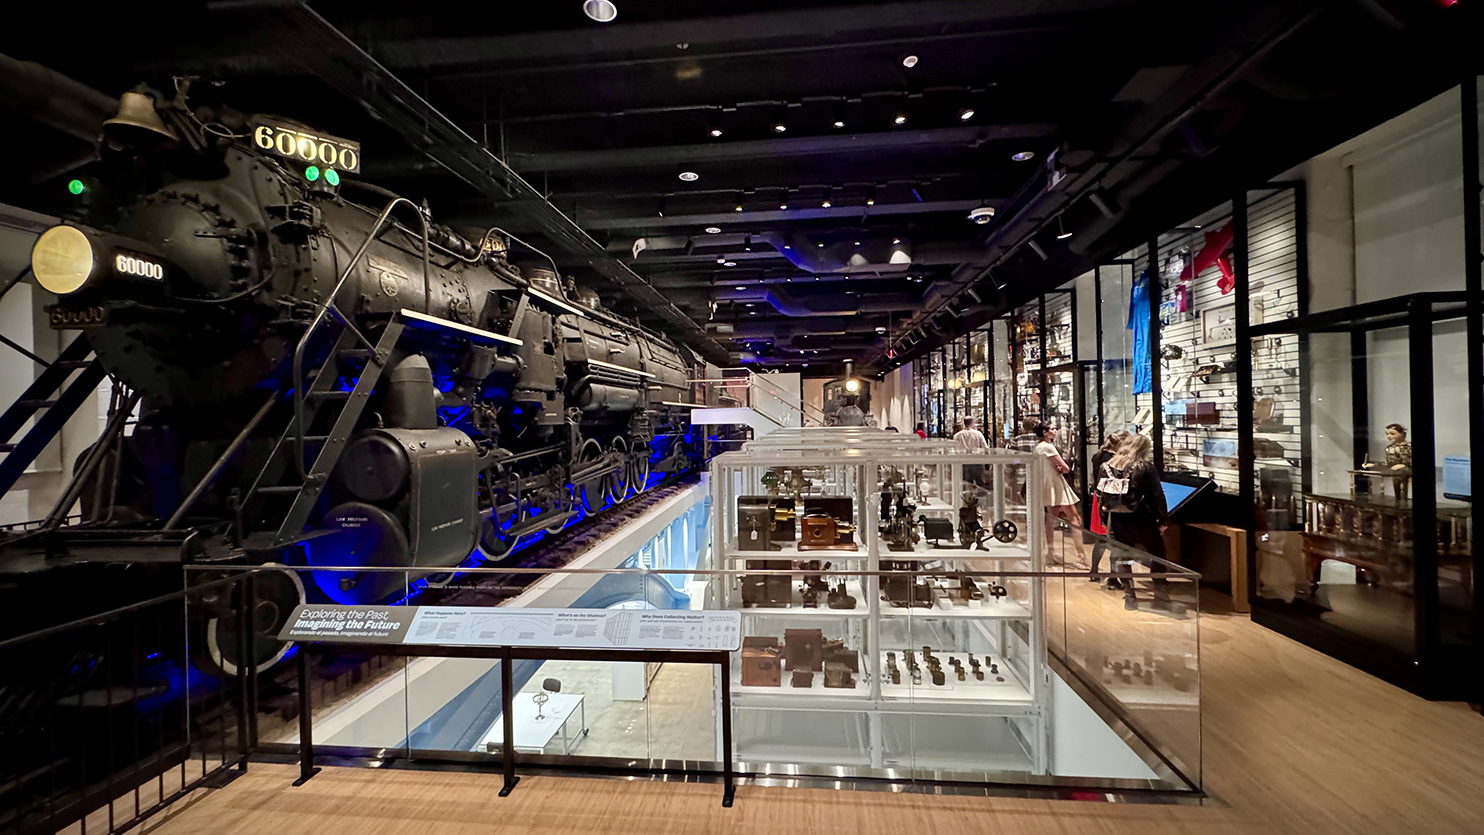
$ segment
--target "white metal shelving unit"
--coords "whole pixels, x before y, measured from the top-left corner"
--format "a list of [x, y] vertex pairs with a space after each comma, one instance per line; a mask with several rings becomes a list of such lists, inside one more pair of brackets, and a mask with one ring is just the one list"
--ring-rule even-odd
[[[1011, 771], [1047, 775], [1051, 695], [1045, 643], [1043, 578], [1005, 577], [1006, 598], [944, 608], [898, 608], [883, 600], [879, 575], [883, 561], [916, 561], [924, 574], [1042, 571], [1041, 514], [1027, 514], [1023, 496], [1039, 496], [1039, 471], [1033, 455], [1009, 452], [964, 456], [949, 442], [921, 441], [876, 429], [808, 429], [783, 431], [712, 460], [712, 547], [721, 569], [746, 570], [748, 559], [831, 561], [833, 570], [867, 572], [846, 578], [847, 591], [858, 601], [853, 609], [804, 608], [796, 579], [792, 605], [749, 608], [742, 604], [738, 575], [712, 585], [709, 606], [741, 610], [745, 637], [782, 637], [786, 628], [817, 628], [859, 653], [855, 688], [826, 688], [817, 672], [809, 688], [793, 688], [787, 670], [779, 687], [742, 686], [740, 655], [734, 666], [733, 703], [736, 755], [751, 770], [788, 772], [813, 765], [835, 767], [831, 774], [955, 774]], [[809, 472], [813, 485], [794, 498], [850, 497], [858, 551], [802, 550], [791, 544], [777, 551], [740, 550], [737, 541], [739, 496], [765, 496], [762, 475], [775, 467]], [[890, 467], [906, 474], [919, 502], [918, 515], [958, 517], [964, 464], [987, 466], [992, 500], [982, 505], [994, 520], [1011, 518], [1020, 530], [1012, 543], [990, 542], [988, 550], [918, 545], [911, 551], [891, 551], [880, 536], [880, 481]], [[927, 645], [944, 661], [945, 685], [911, 683], [903, 659], [903, 651]], [[947, 662], [953, 657], [967, 664], [967, 653], [992, 658], [1000, 672], [960, 682]], [[902, 681], [894, 686], [886, 675], [886, 652], [896, 652]]]

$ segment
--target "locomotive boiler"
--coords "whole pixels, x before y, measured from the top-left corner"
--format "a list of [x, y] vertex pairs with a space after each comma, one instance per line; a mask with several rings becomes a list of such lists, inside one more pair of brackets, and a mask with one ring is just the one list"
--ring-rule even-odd
[[[552, 261], [496, 229], [465, 235], [433, 222], [426, 207], [352, 178], [360, 166], [360, 145], [285, 119], [186, 105], [184, 88], [172, 102], [126, 93], [121, 114], [106, 126], [115, 186], [84, 223], [64, 223], [44, 231], [34, 244], [31, 268], [37, 283], [57, 296], [52, 325], [83, 332], [66, 355], [113, 378], [117, 419], [78, 464], [73, 480], [43, 531], [112, 529], [141, 547], [161, 541], [187, 561], [332, 566], [410, 566], [451, 571], [471, 560], [504, 558], [521, 539], [561, 528], [693, 464], [686, 433], [694, 358], [681, 345], [602, 308], [596, 293], [561, 277]], [[307, 594], [345, 603], [380, 601], [400, 595], [401, 573], [315, 572]], [[264, 638], [256, 665], [272, 664], [282, 648], [266, 638], [302, 592], [287, 572], [283, 583], [264, 583], [256, 619]], [[39, 535], [29, 530], [4, 545], [9, 554]], [[81, 498], [82, 523], [67, 523], [66, 513]], [[222, 669], [235, 670], [237, 659], [217, 658]]]

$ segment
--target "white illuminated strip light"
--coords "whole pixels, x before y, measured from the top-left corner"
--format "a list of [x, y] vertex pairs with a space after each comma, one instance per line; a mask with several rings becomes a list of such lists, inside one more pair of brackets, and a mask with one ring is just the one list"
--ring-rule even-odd
[[628, 368], [614, 364], [596, 360], [589, 359], [587, 364], [597, 367], [619, 373], [639, 376], [645, 378], [654, 378], [658, 375], [651, 373]]
[[521, 340], [445, 319], [428, 315], [404, 308], [399, 311], [412, 327], [439, 328], [455, 331], [475, 341], [483, 342], [487, 344], [502, 343], [517, 346], [525, 344]]
[[585, 311], [562, 300], [549, 295], [533, 288], [528, 288], [528, 292], [537, 299], [567, 312], [581, 316], [586, 316]]
[[121, 274], [146, 278], [159, 281], [164, 279], [164, 265], [134, 256], [120, 253], [115, 256], [114, 262], [115, 270]]
[[689, 408], [701, 408], [701, 404], [689, 403], [674, 401], [660, 401], [661, 405]]

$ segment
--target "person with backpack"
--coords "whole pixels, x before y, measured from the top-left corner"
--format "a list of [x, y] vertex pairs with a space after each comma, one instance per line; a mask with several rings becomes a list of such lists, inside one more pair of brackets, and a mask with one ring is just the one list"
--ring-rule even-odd
[[[1168, 525], [1168, 513], [1150, 438], [1141, 434], [1130, 434], [1105, 468], [1105, 475], [1098, 484], [1099, 502], [1108, 514], [1110, 532], [1116, 541], [1161, 559], [1165, 556], [1163, 533]], [[1125, 561], [1116, 565], [1117, 572], [1122, 574], [1126, 609], [1137, 609], [1131, 563]], [[1156, 609], [1170, 609], [1168, 581], [1160, 576], [1153, 579]], [[1140, 559], [1144, 564], [1157, 572], [1150, 561]]]
[[[1097, 487], [1107, 475], [1106, 467], [1131, 433], [1125, 430], [1116, 430], [1109, 435], [1099, 450], [1090, 461], [1090, 468], [1093, 475], [1092, 506], [1090, 521], [1090, 530], [1094, 536], [1091, 562], [1090, 579], [1096, 582], [1103, 555], [1108, 551], [1107, 536], [1109, 535], [1107, 510], [1102, 504]], [[1110, 578], [1108, 584], [1109, 589], [1121, 587], [1117, 578]]]

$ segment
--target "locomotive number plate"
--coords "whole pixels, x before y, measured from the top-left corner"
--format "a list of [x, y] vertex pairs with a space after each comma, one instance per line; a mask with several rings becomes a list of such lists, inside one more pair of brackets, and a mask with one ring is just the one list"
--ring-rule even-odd
[[344, 173], [360, 173], [360, 148], [359, 143], [327, 135], [309, 132], [297, 127], [293, 127], [259, 118], [252, 126], [252, 142], [260, 150], [305, 163], [325, 166], [336, 169]]
[[103, 325], [106, 320], [106, 309], [102, 306], [93, 306], [77, 309], [54, 305], [46, 307], [45, 311], [48, 315], [48, 322], [50, 327], [57, 330], [94, 328]]

